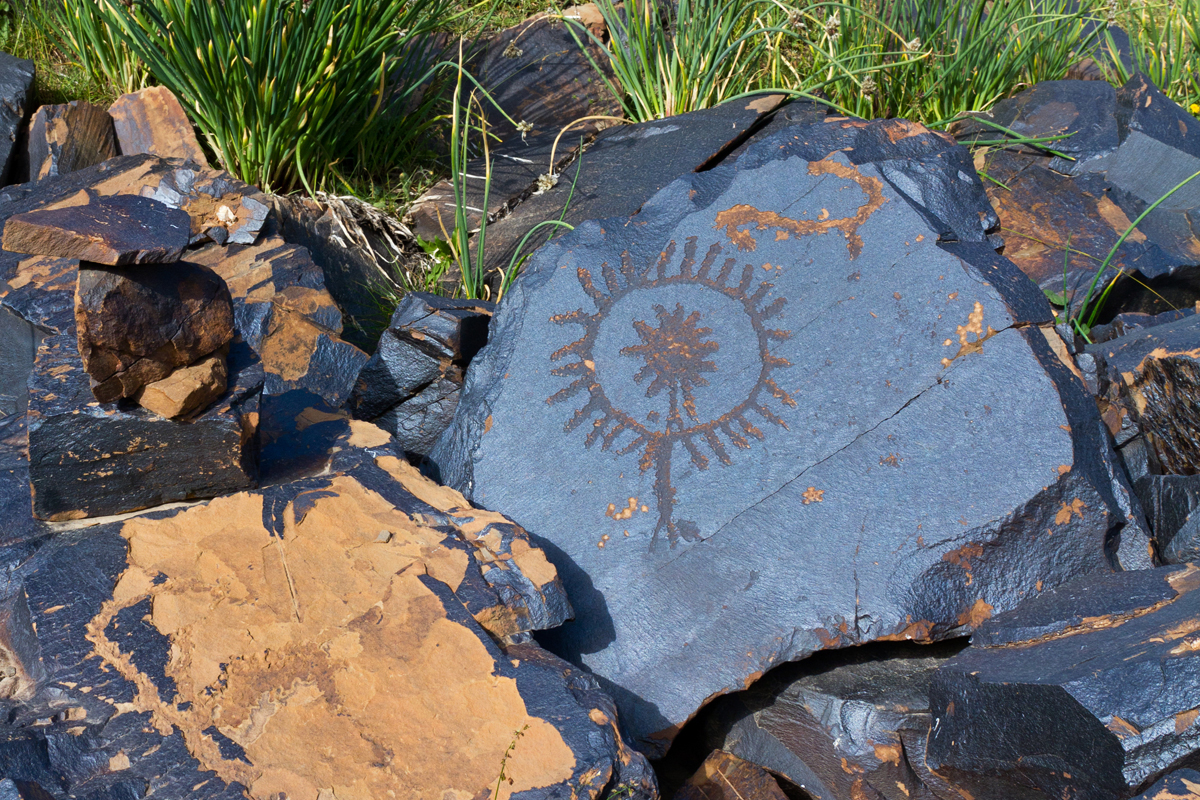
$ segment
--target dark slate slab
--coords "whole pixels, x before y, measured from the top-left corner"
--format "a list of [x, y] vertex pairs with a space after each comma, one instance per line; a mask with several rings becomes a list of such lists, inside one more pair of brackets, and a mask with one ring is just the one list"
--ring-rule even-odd
[[6, 547], [10, 545], [35, 539], [47, 533], [49, 526], [33, 517], [30, 499], [29, 468], [27, 448], [27, 421], [24, 414], [13, 414], [0, 419], [0, 519], [4, 520], [3, 530], [0, 534], [0, 547]]
[[[1065, 292], [1079, 305], [1102, 260], [1131, 223], [1172, 188], [1200, 170], [1200, 128], [1193, 117], [1159, 91], [1140, 73], [1109, 97], [1108, 90], [1091, 82], [1057, 82], [1032, 88], [1003, 104], [996, 116], [1029, 133], [1075, 132], [1072, 138], [1050, 145], [1073, 156], [1075, 160], [1005, 151], [990, 153], [981, 168], [995, 180], [986, 189], [1000, 215], [1007, 254], [1044, 289], [1064, 291], [1064, 259], [1066, 263]], [[1200, 183], [1200, 179], [1183, 187], [1143, 219], [1120, 248], [1096, 290], [1118, 280], [1104, 313], [1131, 311], [1154, 314], [1192, 305], [1200, 293], [1200, 226]], [[1095, 99], [1094, 108], [1086, 108], [1088, 98]]]
[[1134, 485], [1148, 518], [1160, 560], [1168, 564], [1178, 564], [1200, 561], [1200, 513], [1196, 512], [1200, 504], [1200, 475], [1172, 475], [1148, 474], [1139, 478]]
[[[737, 145], [782, 100], [778, 95], [734, 101], [711, 109], [679, 115], [666, 120], [612, 127], [602, 131], [577, 163], [565, 164], [554, 188], [529, 196], [507, 215], [487, 228], [485, 258], [488, 269], [507, 269], [522, 240], [533, 227], [544, 220], [561, 218], [572, 226], [585, 220], [632, 215], [656, 192], [680, 176], [713, 165]], [[528, 240], [522, 253], [531, 253], [558, 230], [543, 228]]]
[[933, 679], [930, 692], [933, 726], [928, 745], [929, 766], [980, 800], [1019, 797], [1129, 798], [1183, 759], [1194, 758], [1200, 737], [1196, 708], [1200, 706], [1200, 668], [1195, 635], [1200, 625], [1200, 573], [1192, 566], [1093, 576], [1058, 588], [984, 624], [972, 640], [972, 646], [941, 667]]
[[115, 134], [112, 119], [105, 109], [82, 100], [75, 100], [65, 104], [40, 106], [30, 120], [28, 135], [28, 181], [36, 181], [66, 174], [102, 163], [118, 154]]
[[715, 726], [725, 729], [722, 747], [735, 755], [765, 768], [818, 797], [845, 800], [861, 797], [908, 797], [933, 799], [946, 785], [930, 774], [923, 760], [931, 721], [928, 697], [930, 682], [936, 669], [964, 646], [954, 642], [936, 645], [882, 644], [812, 659], [771, 672], [747, 691], [714, 702]]
[[416, 456], [425, 456], [453, 418], [465, 371], [471, 359], [486, 342], [488, 325], [495, 305], [481, 301], [456, 300], [425, 293], [409, 293], [398, 305], [375, 353], [359, 374], [348, 407], [356, 418], [372, 421], [395, 436], [400, 449]]
[[210, 497], [256, 485], [257, 473], [254, 433], [263, 378], [261, 364], [245, 342], [235, 341], [228, 359], [228, 390], [202, 414], [187, 422], [174, 422], [132, 404], [96, 402], [91, 392], [90, 380], [81, 363], [74, 334], [66, 333], [47, 337], [40, 346], [30, 381], [29, 422], [30, 471], [35, 515], [43, 519], [71, 519], [120, 513], [176, 501]]
[[0, 416], [23, 413], [27, 405], [28, 393], [27, 382], [39, 344], [43, 335], [35, 326], [8, 309], [0, 309]]
[[[1043, 146], [1065, 154], [1071, 159], [1056, 157], [1050, 163], [1050, 169], [1066, 174], [1078, 172], [1083, 161], [1103, 155], [1116, 149], [1120, 143], [1117, 118], [1117, 92], [1106, 80], [1060, 80], [1041, 82], [1011, 98], [997, 102], [983, 118], [1030, 138], [1065, 136]], [[1003, 132], [985, 123], [968, 120], [952, 126], [951, 131], [960, 138], [992, 140], [1005, 138]], [[1022, 147], [1025, 152], [1046, 152], [1035, 148]]]
[[1187, 768], [1174, 771], [1133, 800], [1197, 800], [1200, 796], [1200, 772]]
[[177, 262], [188, 244], [191, 220], [187, 213], [148, 198], [125, 195], [106, 197], [89, 195], [85, 204], [39, 210], [13, 215], [4, 224], [3, 247], [10, 252], [78, 259], [109, 265], [157, 264]]
[[0, 186], [8, 184], [13, 164], [20, 158], [14, 158], [14, 149], [21, 126], [30, 110], [28, 106], [36, 71], [33, 61], [17, 58], [6, 53], [0, 53], [0, 96], [4, 101], [0, 106]]
[[[490, 94], [493, 103], [500, 106], [511, 119], [532, 126], [528, 134], [557, 136], [564, 127], [583, 117], [599, 115], [621, 116], [620, 103], [611, 93], [588, 59], [607, 66], [607, 60], [600, 49], [581, 30], [574, 36], [563, 21], [548, 15], [537, 15], [495, 35], [486, 43], [473, 72]], [[504, 142], [521, 137], [510, 122], [485, 102], [491, 130]], [[596, 122], [589, 120], [571, 129], [577, 132], [594, 130]], [[587, 51], [582, 50], [576, 37], [586, 45]]]
[[[0, 723], [0, 770], [28, 798], [130, 800], [149, 796], [211, 800], [275, 796], [275, 786], [315, 797], [348, 785], [367, 786], [375, 797], [401, 785], [422, 797], [456, 793], [479, 797], [493, 789], [497, 765], [520, 729], [510, 760], [517, 797], [544, 800], [569, 796], [598, 800], [608, 788], [636, 800], [658, 798], [649, 765], [622, 742], [615, 706], [592, 677], [530, 643], [499, 645], [495, 641], [559, 622], [570, 613], [561, 585], [523, 530], [495, 514], [482, 515], [396, 460], [385, 437], [365, 426], [340, 437], [338, 462], [330, 474], [117, 522], [0, 547], [0, 636], [6, 655]], [[264, 693], [272, 697], [266, 730], [254, 729]], [[18, 477], [0, 472], [0, 497], [14, 485], [28, 493]], [[458, 735], [468, 724], [477, 726], [467, 740]], [[373, 759], [381, 746], [393, 755]], [[395, 718], [422, 724], [394, 726]]]
[[[790, 134], [789, 152], [809, 160], [818, 160], [835, 151], [842, 151], [855, 166], [874, 164], [891, 187], [918, 209], [937, 233], [940, 242], [990, 242], [988, 235], [999, 223], [973, 165], [970, 152], [947, 134], [932, 131], [919, 124], [902, 119], [868, 121], [836, 116], [819, 116], [806, 104], [797, 104], [798, 108], [786, 107], [756, 138], [774, 137], [779, 130]], [[745, 166], [755, 166], [771, 155], [760, 148], [755, 155], [737, 158]]]
[[1146, 560], [1145, 534], [1125, 521], [1132, 518], [1094, 402], [1072, 370], [1038, 291], [984, 242], [938, 245], [938, 230], [870, 165], [856, 168], [840, 152], [818, 162], [793, 154], [807, 145], [787, 130], [754, 145], [735, 164], [676, 181], [632, 217], [586, 223], [540, 252], [497, 310], [485, 349], [473, 360], [455, 422], [430, 455], [440, 478], [485, 507], [505, 510], [546, 544], [570, 591], [577, 619], [541, 640], [557, 652], [591, 669], [611, 686], [640, 748], [658, 753], [697, 708], [716, 694], [740, 688], [773, 665], [820, 651], [890, 637], [927, 641], [967, 633], [990, 614], [1082, 574], [1111, 571], [1115, 557]]

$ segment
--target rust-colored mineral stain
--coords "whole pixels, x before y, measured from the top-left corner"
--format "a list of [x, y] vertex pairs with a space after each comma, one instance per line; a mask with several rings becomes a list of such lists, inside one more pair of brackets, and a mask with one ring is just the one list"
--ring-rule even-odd
[[727, 238], [742, 251], [753, 251], [756, 247], [755, 239], [746, 227], [751, 226], [760, 231], [772, 228], [800, 236], [827, 233], [836, 229], [845, 235], [851, 259], [856, 258], [862, 249], [863, 243], [857, 232], [859, 227], [887, 201], [882, 192], [882, 181], [877, 178], [863, 175], [853, 166], [840, 164], [830, 159], [810, 163], [808, 168], [811, 175], [831, 175], [856, 183], [867, 197], [854, 216], [828, 220], [828, 212], [823, 209], [824, 215], [816, 220], [797, 220], [769, 211], [762, 211], [750, 205], [740, 204], [716, 214], [714, 228], [724, 228]]
[[1181, 734], [1191, 726], [1200, 714], [1200, 708], [1197, 708], [1176, 714], [1175, 719], [1175, 730], [1176, 734]]
[[324, 332], [302, 316], [277, 308], [272, 315], [270, 329], [263, 341], [260, 353], [264, 370], [277, 375], [286, 382], [298, 381], [307, 374], [311, 359]]
[[992, 616], [993, 606], [987, 603], [981, 598], [975, 600], [974, 604], [960, 615], [957, 621], [958, 625], [967, 627], [976, 628]]
[[[508, 761], [514, 784], [502, 786], [500, 797], [569, 779], [576, 759], [551, 724], [528, 715], [514, 680], [497, 675], [492, 656], [474, 631], [448, 619], [441, 601], [419, 580], [422, 574], [453, 583], [458, 566], [440, 544], [444, 534], [417, 522], [347, 476], [332, 479], [332, 495], [318, 498], [299, 522], [292, 506], [285, 510], [283, 538], [273, 537], [261, 524], [263, 499], [248, 492], [218, 499], [166, 519], [133, 518], [121, 530], [129, 544], [128, 565], [109, 600], [89, 625], [87, 635], [102, 661], [135, 684], [138, 694], [127, 710], [149, 712], [156, 729], [181, 731], [193, 757], [224, 780], [243, 783], [253, 799], [334, 797], [351, 799], [473, 797], [493, 783], [498, 765], [516, 730], [529, 727]], [[167, 670], [188, 710], [161, 700], [154, 685], [104, 633], [115, 614], [147, 597], [153, 602], [147, 622], [172, 640]], [[225, 759], [205, 730], [212, 726], [244, 748], [248, 761]], [[385, 542], [378, 538], [381, 528], [394, 534]]]
[[876, 759], [883, 763], [890, 763], [898, 767], [900, 763], [902, 755], [902, 749], [900, 743], [888, 744], [879, 744], [871, 743]]
[[1081, 519], [1085, 518], [1083, 512], [1087, 507], [1080, 498], [1074, 498], [1069, 505], [1066, 501], [1062, 502], [1061, 507], [1056, 513], [1054, 521], [1055, 525], [1064, 525], [1069, 523], [1074, 515]]
[[810, 486], [802, 495], [802, 503], [806, 505], [823, 502], [823, 497], [825, 490], [816, 489], [815, 487]]
[[1135, 736], [1140, 734], [1140, 730], [1127, 721], [1118, 716], [1114, 715], [1105, 726], [1109, 730], [1116, 734], [1118, 737], [1125, 738], [1129, 736]]
[[[1124, 235], [1131, 227], [1131, 222], [1124, 212], [1106, 195], [1102, 195], [1097, 202], [1097, 210], [1102, 219], [1111, 226], [1118, 235]], [[1136, 243], [1142, 243], [1146, 242], [1146, 236], [1135, 227], [1126, 239]]]
[[[975, 301], [965, 325], [956, 326], [956, 335], [960, 346], [958, 351], [951, 357], [941, 359], [942, 367], [948, 367], [955, 360], [968, 354], [982, 352], [982, 344], [997, 333], [990, 325], [986, 327], [986, 332], [983, 324], [984, 310], [981, 302]], [[948, 347], [953, 344], [953, 340], [947, 339], [943, 344]]]

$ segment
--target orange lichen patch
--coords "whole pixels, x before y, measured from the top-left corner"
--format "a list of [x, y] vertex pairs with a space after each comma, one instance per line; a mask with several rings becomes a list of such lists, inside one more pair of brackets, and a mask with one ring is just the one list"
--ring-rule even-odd
[[802, 501], [804, 505], [815, 503], [823, 502], [823, 496], [826, 490], [820, 490], [810, 486], [802, 495]]
[[1071, 520], [1073, 515], [1081, 519], [1085, 518], [1083, 512], [1087, 507], [1080, 498], [1074, 498], [1069, 505], [1066, 501], [1062, 502], [1061, 507], [1056, 513], [1054, 521], [1055, 525], [1063, 525], [1068, 524]]
[[784, 95], [765, 95], [754, 99], [747, 103], [744, 110], [751, 110], [761, 113], [765, 113], [770, 111], [777, 107], [784, 98]]
[[905, 139], [926, 134], [933, 134], [945, 140], [949, 138], [948, 143], [955, 144], [955, 140], [942, 133], [935, 133], [918, 122], [914, 122], [904, 119], [887, 119], [881, 126], [884, 132], [892, 143], [896, 143]]
[[390, 433], [371, 423], [359, 420], [349, 420], [351, 434], [347, 443], [352, 447], [367, 449], [386, 445], [392, 438]]
[[965, 571], [970, 572], [972, 559], [980, 557], [984, 552], [984, 548], [982, 544], [976, 543], [970, 543], [959, 548], [943, 553], [942, 560], [960, 567]]
[[638, 499], [635, 497], [629, 497], [626, 505], [620, 509], [613, 503], [608, 504], [605, 515], [615, 520], [623, 520], [631, 518], [638, 509]]
[[1180, 734], [1193, 725], [1200, 713], [1200, 708], [1196, 708], [1191, 710], [1179, 713], [1175, 715], [1175, 730], [1176, 734]]
[[896, 766], [900, 766], [902, 755], [902, 746], [898, 743], [886, 744], [877, 744], [870, 742], [877, 760], [883, 763], [890, 763]]
[[[485, 791], [515, 730], [527, 729], [508, 763], [514, 784], [502, 786], [500, 797], [569, 779], [576, 760], [558, 732], [546, 721], [528, 715], [514, 679], [502, 676], [479, 631], [452, 620], [442, 599], [421, 579], [424, 575], [452, 586], [465, 570], [467, 556], [439, 546], [444, 534], [420, 524], [350, 477], [333, 478], [329, 492], [310, 502], [299, 520], [295, 504], [285, 509], [283, 537], [274, 536], [261, 526], [263, 499], [246, 492], [216, 500], [166, 519], [131, 518], [121, 529], [129, 544], [128, 567], [86, 634], [104, 663], [134, 683], [138, 692], [129, 710], [147, 713], [159, 731], [179, 730], [202, 768], [247, 786], [250, 798], [379, 798], [474, 797]], [[146, 622], [172, 641], [166, 672], [179, 689], [174, 703], [161, 700], [154, 685], [104, 633], [115, 614], [147, 597], [153, 605]], [[213, 726], [244, 749], [249, 762], [225, 758], [205, 730]]]
[[348, 420], [348, 415], [341, 413], [331, 413], [323, 411], [319, 409], [310, 407], [303, 410], [294, 416], [294, 421], [298, 431], [303, 431], [313, 425], [333, 421], [339, 421]]
[[[982, 352], [982, 343], [998, 333], [990, 325], [985, 330], [983, 325], [984, 309], [981, 302], [975, 301], [973, 309], [969, 314], [965, 325], [956, 326], [956, 334], [960, 347], [954, 356], [941, 359], [942, 367], [948, 367], [952, 361], [967, 354]], [[948, 346], [953, 344], [953, 339], [947, 339], [943, 344]]]
[[36, 256], [19, 261], [15, 275], [8, 283], [9, 288], [15, 290], [31, 284], [35, 287], [42, 287], [55, 281], [74, 269], [78, 265], [76, 261], [43, 256]]
[[906, 622], [903, 628], [891, 634], [878, 636], [877, 639], [883, 641], [926, 641], [930, 640], [933, 624], [931, 620], [923, 620], [913, 621], [911, 615], [906, 615]]
[[958, 625], [966, 627], [976, 628], [992, 616], [993, 607], [980, 598], [975, 600], [974, 604], [960, 615], [957, 621]]
[[1116, 734], [1119, 737], [1123, 738], [1140, 735], [1141, 731], [1129, 722], [1119, 717], [1114, 715], [1105, 726], [1109, 730]]
[[831, 175], [856, 183], [867, 197], [854, 216], [828, 220], [828, 212], [816, 220], [797, 220], [769, 211], [762, 211], [752, 206], [740, 204], [718, 213], [713, 228], [724, 228], [727, 238], [742, 251], [752, 251], [757, 247], [751, 232], [742, 228], [753, 225], [759, 231], [774, 228], [800, 236], [827, 233], [836, 229], [844, 234], [852, 260], [861, 252], [863, 244], [857, 232], [859, 227], [887, 201], [882, 192], [882, 180], [863, 175], [854, 167], [827, 158], [820, 161], [810, 162], [808, 168], [811, 175]]
[[1200, 588], [1200, 567], [1193, 564], [1187, 564], [1183, 569], [1172, 573], [1167, 576], [1167, 581], [1174, 590], [1182, 594]]

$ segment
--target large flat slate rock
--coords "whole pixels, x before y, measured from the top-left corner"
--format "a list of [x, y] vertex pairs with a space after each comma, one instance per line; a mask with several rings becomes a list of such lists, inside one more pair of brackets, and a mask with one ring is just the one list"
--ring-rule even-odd
[[[426, 480], [393, 453], [386, 433], [356, 421], [340, 435], [326, 475], [53, 535], [40, 532], [0, 548], [0, 614], [4, 621], [4, 717], [0, 724], [0, 758], [6, 775], [38, 799], [159, 797], [198, 800], [358, 797], [491, 797], [504, 753], [512, 745], [500, 797], [536, 800], [574, 797], [598, 800], [608, 789], [638, 800], [657, 798], [650, 766], [622, 742], [615, 706], [590, 676], [527, 641], [529, 631], [559, 623], [571, 611], [556, 572], [524, 531], [499, 515], [473, 509], [457, 494]], [[22, 488], [20, 474], [0, 470], [0, 493]]]
[[1195, 725], [1200, 701], [1199, 661], [1196, 632], [1200, 629], [1200, 574], [1194, 565], [1094, 576], [1059, 587], [985, 623], [973, 637], [970, 647], [939, 668], [930, 685], [933, 725], [928, 744], [928, 766], [980, 800], [1007, 798], [1129, 798], [1175, 766], [1193, 762], [1200, 749], [1200, 726]]
[[439, 476], [478, 504], [510, 514], [544, 544], [567, 583], [577, 620], [540, 639], [558, 653], [589, 668], [614, 692], [637, 746], [658, 753], [706, 699], [747, 685], [777, 663], [882, 638], [933, 640], [967, 633], [993, 613], [1080, 575], [1149, 563], [1145, 531], [1137, 525], [1094, 404], [1049, 322], [1051, 311], [1036, 288], [985, 242], [938, 243], [940, 225], [891, 187], [874, 165], [854, 166], [840, 153], [809, 161], [803, 137], [787, 129], [748, 148], [735, 163], [682, 179], [660, 192], [633, 217], [589, 222], [541, 250], [500, 306], [485, 347], [472, 363], [456, 418], [430, 457]]

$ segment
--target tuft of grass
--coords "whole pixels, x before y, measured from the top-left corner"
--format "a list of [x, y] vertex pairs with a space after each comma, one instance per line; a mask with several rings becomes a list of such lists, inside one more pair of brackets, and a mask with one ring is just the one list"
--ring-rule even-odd
[[1157, 2], [1146, 0], [1109, 1], [1103, 9], [1107, 24], [1117, 24], [1129, 34], [1131, 65], [1126, 65], [1120, 56], [1113, 33], [1106, 29], [1098, 62], [1109, 81], [1119, 86], [1125, 84], [1136, 70], [1145, 73], [1160, 90], [1196, 116], [1200, 116], [1200, 0], [1176, 0]]
[[107, 29], [147, 65], [155, 80], [171, 89], [179, 98], [225, 168], [240, 179], [276, 193], [305, 188], [310, 194], [352, 170], [355, 160], [397, 163], [411, 153], [431, 125], [424, 99], [429, 80], [436, 74], [438, 57], [433, 33], [454, 21], [452, 0], [224, 0], [207, 4], [186, 0], [146, 0], [127, 8], [118, 0], [95, 0], [100, 14], [76, 17], [81, 25], [92, 25], [97, 38]]
[[1088, 3], [1069, 0], [925, 0], [859, 0], [855, 2], [822, 2], [806, 4], [801, 11], [809, 37], [804, 66], [824, 80], [823, 88], [832, 103], [845, 112], [868, 118], [902, 116], [933, 125], [972, 111], [985, 111], [998, 101], [1042, 80], [1062, 79], [1081, 53], [1089, 52], [1100, 35]]
[[28, 0], [19, 4], [9, 0], [0, 0], [0, 49], [16, 57], [34, 61], [36, 70], [35, 96], [32, 106], [65, 103], [74, 100], [82, 100], [106, 107], [122, 93], [122, 88], [103, 76], [92, 73], [67, 49], [63, 47], [59, 39], [60, 25], [56, 7], [48, 4], [55, 1]]
[[[645, 121], [708, 108], [743, 95], [773, 88], [783, 71], [783, 48], [799, 36], [789, 21], [795, 17], [779, 0], [681, 0], [659, 4], [658, 0], [627, 0], [619, 8], [613, 0], [595, 0], [608, 29], [608, 42], [589, 31], [580, 21], [564, 17], [572, 34], [601, 78], [616, 97], [620, 98], [625, 116], [633, 121]], [[586, 40], [599, 48], [616, 78], [612, 80], [583, 45]]]

